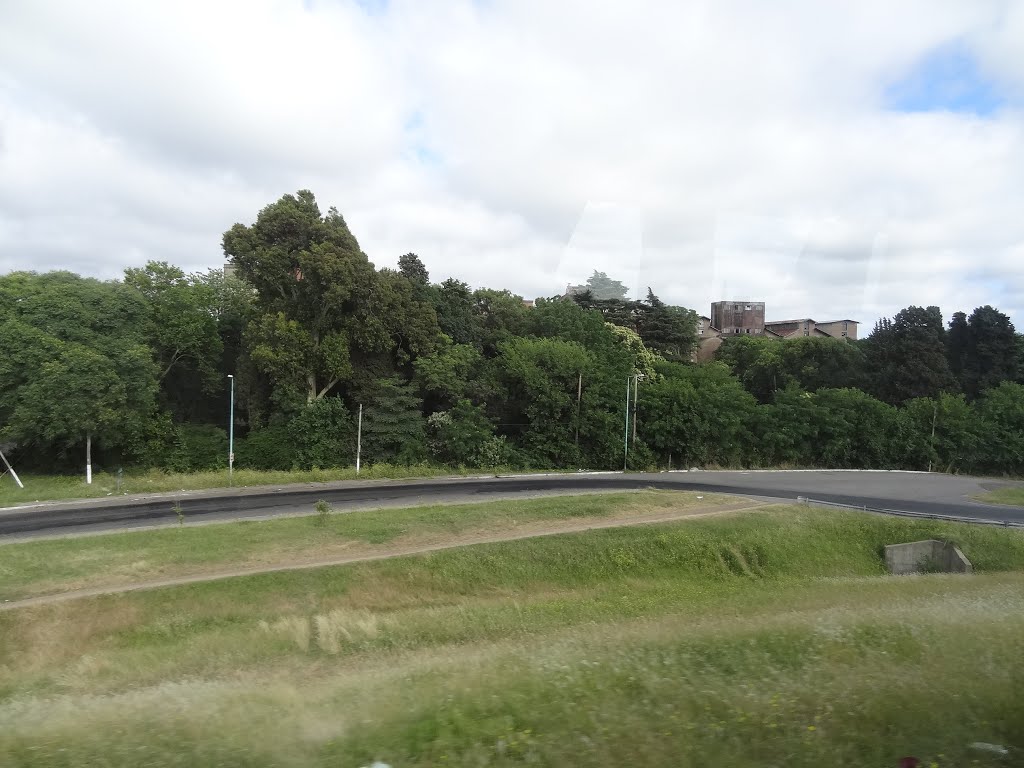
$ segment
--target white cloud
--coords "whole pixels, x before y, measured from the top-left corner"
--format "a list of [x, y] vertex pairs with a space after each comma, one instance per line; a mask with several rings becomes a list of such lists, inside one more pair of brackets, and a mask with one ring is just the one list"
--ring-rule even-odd
[[[220, 233], [286, 192], [311, 187], [324, 207], [337, 205], [375, 264], [391, 264], [410, 249], [422, 255], [436, 280], [451, 276], [532, 296], [554, 294], [598, 267], [643, 293], [649, 284], [664, 298], [702, 310], [716, 298], [764, 298], [771, 316], [851, 316], [868, 323], [911, 303], [940, 305], [947, 313], [993, 302], [1024, 326], [1024, 118], [1022, 114], [1024, 17], [1019, 4], [1004, 2], [715, 2], [551, 3], [534, 0], [392, 2], [374, 14], [343, 0], [152, 3], [15, 0], [7, 5], [0, 35], [0, 268], [66, 268], [107, 277], [154, 257], [197, 270], [220, 264]], [[884, 90], [930, 50], [954, 40], [964, 40], [1011, 102], [987, 118], [941, 112], [902, 114], [884, 111]]]

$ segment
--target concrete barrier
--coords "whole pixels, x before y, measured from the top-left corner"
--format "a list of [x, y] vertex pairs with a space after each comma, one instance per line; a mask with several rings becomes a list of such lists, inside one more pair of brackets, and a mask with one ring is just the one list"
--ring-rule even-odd
[[925, 572], [973, 573], [973, 566], [960, 549], [951, 543], [934, 540], [925, 540], [909, 543], [889, 545], [885, 547], [885, 562], [889, 571], [896, 575]]

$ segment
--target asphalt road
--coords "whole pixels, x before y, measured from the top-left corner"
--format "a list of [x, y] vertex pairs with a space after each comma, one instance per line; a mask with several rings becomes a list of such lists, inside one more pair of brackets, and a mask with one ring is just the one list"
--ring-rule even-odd
[[392, 481], [362, 481], [190, 492], [81, 501], [45, 503], [0, 510], [0, 537], [21, 537], [97, 531], [177, 523], [176, 504], [187, 522], [256, 518], [311, 512], [315, 501], [323, 498], [339, 510], [405, 506], [427, 503], [455, 503], [541, 495], [650, 488], [729, 493], [752, 497], [787, 500], [803, 497], [814, 501], [914, 514], [951, 516], [1024, 525], [1024, 508], [978, 503], [969, 498], [1009, 483], [978, 478], [923, 473], [858, 471], [694, 471], [650, 474], [590, 473]]

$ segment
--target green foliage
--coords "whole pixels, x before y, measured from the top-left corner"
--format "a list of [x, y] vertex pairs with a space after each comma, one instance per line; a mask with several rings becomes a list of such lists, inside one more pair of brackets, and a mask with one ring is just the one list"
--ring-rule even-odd
[[981, 445], [975, 456], [975, 466], [986, 472], [1020, 475], [1024, 469], [1024, 385], [1011, 382], [1003, 382], [997, 387], [986, 392], [977, 405], [978, 427]]
[[690, 309], [665, 305], [649, 288], [646, 301], [632, 301], [621, 298], [598, 299], [588, 291], [573, 294], [573, 300], [584, 309], [599, 311], [607, 322], [635, 331], [640, 337], [646, 346], [669, 360], [681, 362], [689, 361], [697, 345], [697, 314]]
[[429, 285], [429, 273], [426, 267], [416, 254], [411, 252], [399, 257], [398, 264], [400, 273], [411, 282], [425, 287]]
[[221, 469], [226, 469], [228, 461], [228, 437], [224, 429], [212, 425], [190, 424], [179, 424], [174, 427], [174, 441], [173, 448], [163, 468], [176, 472], [191, 472]]
[[391, 377], [378, 382], [364, 409], [363, 422], [363, 455], [368, 463], [386, 462], [402, 464], [412, 464], [423, 460], [427, 453], [424, 424], [422, 416], [422, 400], [415, 392], [413, 386], [397, 377]]
[[609, 277], [606, 273], [595, 270], [582, 287], [591, 294], [594, 299], [601, 300], [622, 300], [627, 296], [628, 290], [626, 286], [622, 283]]
[[[18, 272], [0, 277], [0, 440], [14, 444], [15, 460], [30, 471], [78, 468], [84, 442], [91, 437], [97, 468], [126, 464], [191, 471], [223, 467], [224, 455], [222, 425], [227, 375], [234, 375], [238, 466], [268, 471], [350, 466], [355, 454], [353, 407], [365, 404], [364, 453], [368, 463], [436, 461], [453, 467], [507, 465], [558, 468], [612, 468], [622, 466], [625, 418], [631, 412], [630, 467], [654, 465], [882, 467], [1024, 475], [1024, 402], [1015, 388], [1024, 376], [1024, 341], [1004, 314], [990, 306], [954, 314], [946, 333], [938, 307], [907, 307], [859, 343], [811, 337], [785, 341], [751, 336], [724, 339], [715, 364], [692, 366], [698, 318], [691, 310], [667, 305], [649, 287], [644, 301], [626, 299], [626, 286], [598, 271], [566, 297], [538, 299], [532, 308], [510, 291], [471, 287], [453, 278], [432, 286], [425, 264], [412, 252], [399, 257], [398, 270], [374, 268], [337, 210], [322, 214], [312, 193], [304, 190], [265, 206], [250, 225], [236, 224], [224, 234], [223, 245], [238, 277], [216, 271], [194, 276], [162, 261], [126, 270], [124, 282], [85, 279], [66, 272]], [[626, 381], [642, 373], [636, 397], [626, 404]]]
[[450, 410], [433, 413], [428, 420], [428, 443], [432, 457], [440, 463], [465, 466], [498, 466], [508, 463], [509, 457], [503, 440], [495, 436], [493, 426], [490, 422], [483, 407], [472, 405], [468, 400], [462, 399]]
[[478, 343], [477, 319], [474, 309], [475, 304], [473, 294], [468, 285], [450, 277], [439, 285], [431, 294], [440, 330], [457, 345]]
[[911, 306], [899, 312], [891, 321], [886, 318], [877, 323], [873, 332], [863, 343], [866, 371], [869, 377], [871, 394], [888, 403], [898, 405], [914, 397], [935, 397], [944, 392], [957, 392], [959, 386], [950, 369], [945, 347], [945, 336], [940, 309], [934, 306], [926, 308]]
[[327, 525], [333, 512], [333, 507], [326, 501], [321, 499], [315, 502], [314, 507], [316, 515], [316, 521], [318, 525], [322, 527]]
[[674, 363], [662, 363], [658, 366], [659, 378], [650, 383], [641, 383], [638, 394], [637, 430], [640, 438], [653, 449], [659, 464], [687, 467], [713, 465], [736, 466], [743, 463], [745, 446], [749, 443], [749, 424], [754, 416], [756, 404], [753, 397], [730, 375], [724, 365], [713, 363], [699, 367], [685, 366]]
[[288, 425], [289, 444], [295, 449], [291, 465], [300, 469], [346, 466], [354, 464], [356, 444], [356, 427], [348, 409], [340, 398], [330, 397], [306, 405]]
[[236, 467], [262, 471], [279, 470], [291, 470], [296, 463], [296, 448], [292, 443], [292, 430], [286, 425], [274, 425], [252, 431], [244, 438], [236, 441]]
[[975, 309], [968, 319], [961, 311], [954, 315], [946, 338], [947, 352], [951, 369], [957, 377], [969, 399], [975, 399], [984, 391], [994, 387], [1003, 381], [1013, 381], [1021, 375], [1019, 352], [1019, 341], [1013, 325], [1008, 316], [987, 305]]

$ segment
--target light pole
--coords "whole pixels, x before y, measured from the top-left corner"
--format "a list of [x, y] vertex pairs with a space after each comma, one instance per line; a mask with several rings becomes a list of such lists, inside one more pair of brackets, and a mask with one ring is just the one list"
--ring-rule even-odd
[[229, 429], [229, 485], [233, 484], [233, 473], [234, 453], [233, 449], [234, 415], [234, 391], [235, 387], [234, 376], [229, 373], [228, 377], [230, 381]]
[[628, 463], [628, 453], [630, 438], [630, 387], [632, 378], [634, 415], [633, 422], [633, 440], [635, 443], [636, 435], [636, 417], [635, 413], [638, 384], [640, 380], [644, 379], [645, 375], [640, 373], [636, 373], [631, 376], [627, 376], [627, 384], [625, 406], [624, 454], [623, 472], [627, 471]]
[[637, 413], [638, 387], [639, 381], [645, 380], [645, 374], [639, 373], [634, 375], [633, 394], [633, 409], [632, 432], [632, 441], [635, 447], [637, 431]]
[[623, 472], [627, 471], [629, 436], [629, 413], [630, 381], [631, 377], [627, 376], [627, 384], [625, 404], [625, 420], [624, 443], [624, 455]]
[[361, 428], [363, 407], [361, 403], [359, 404], [357, 434], [357, 449], [355, 469], [358, 476], [360, 470], [361, 448]]

